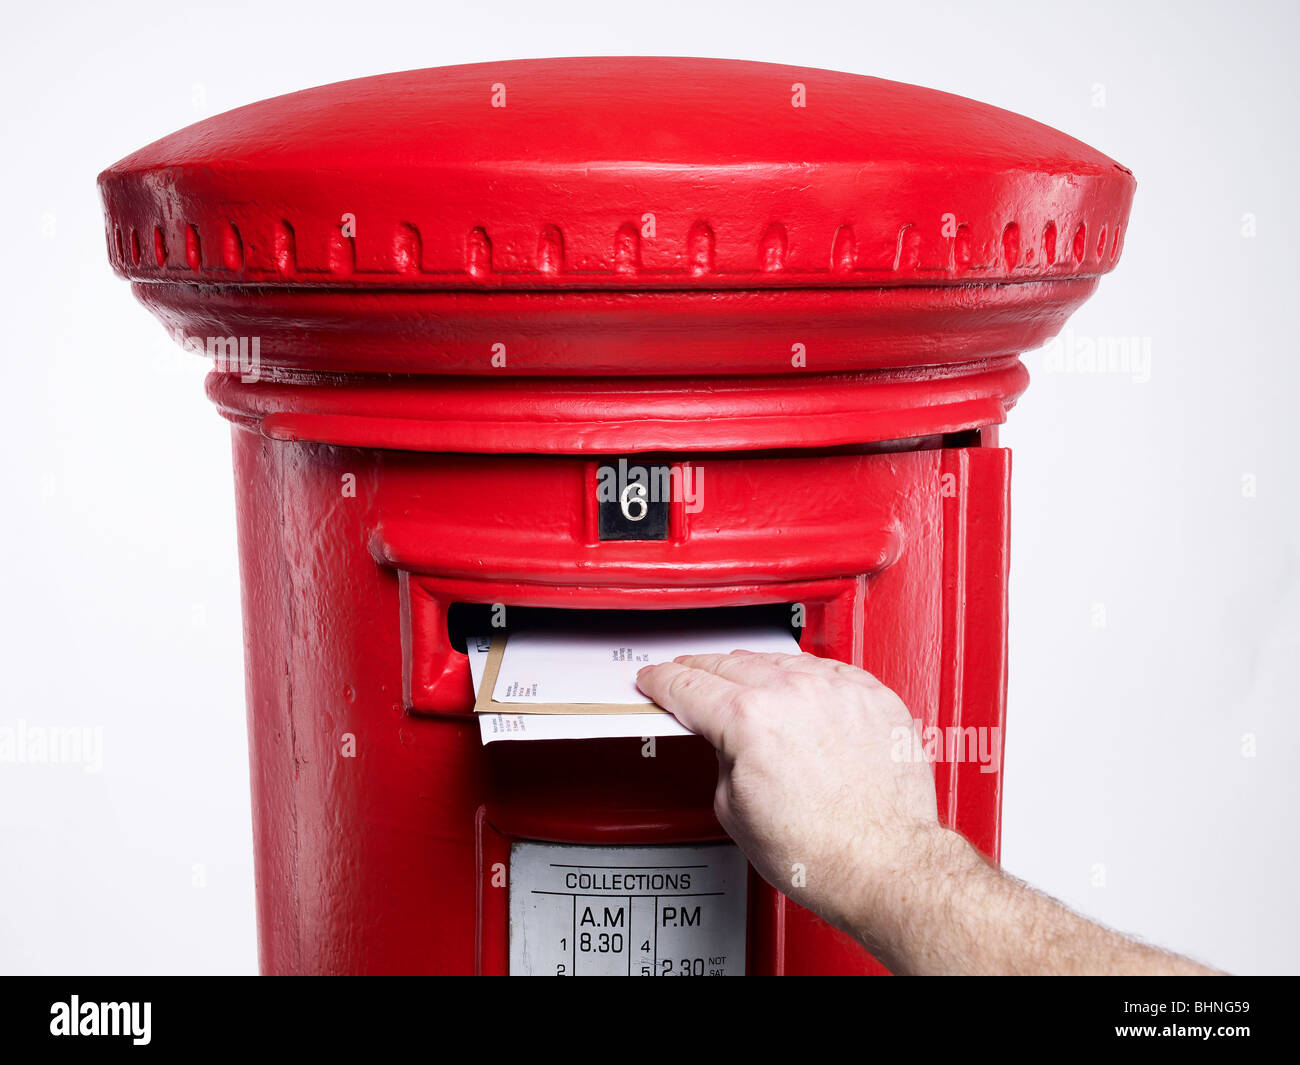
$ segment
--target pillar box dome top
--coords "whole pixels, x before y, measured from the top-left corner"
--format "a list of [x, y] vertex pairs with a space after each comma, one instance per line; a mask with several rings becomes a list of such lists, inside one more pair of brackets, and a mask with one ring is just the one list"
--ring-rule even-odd
[[[417, 70], [328, 85], [253, 104], [190, 126], [127, 157], [101, 176], [117, 269], [132, 279], [313, 286], [485, 289], [764, 288], [1012, 281], [1097, 275], [1114, 265], [1133, 187], [1129, 171], [1073, 138], [1021, 116], [952, 95], [874, 78], [810, 69], [724, 60], [602, 58], [521, 61]], [[344, 213], [356, 216], [355, 238], [343, 235]]]
[[154, 313], [187, 336], [258, 336], [268, 370], [525, 376], [786, 374], [800, 345], [808, 372], [831, 373], [943, 365], [1017, 354], [1049, 339], [1118, 259], [1135, 183], [1130, 171], [1080, 142], [1030, 119], [953, 95], [870, 77], [761, 63], [682, 58], [574, 58], [478, 64], [403, 72], [318, 87], [243, 107], [190, 126], [132, 154], [100, 174], [110, 259]]

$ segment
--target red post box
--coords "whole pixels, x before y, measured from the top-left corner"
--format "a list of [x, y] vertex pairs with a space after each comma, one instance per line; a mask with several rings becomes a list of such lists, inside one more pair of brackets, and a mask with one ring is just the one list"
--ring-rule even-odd
[[[1127, 170], [1076, 140], [1020, 116], [937, 91], [822, 70], [716, 60], [599, 58], [492, 63], [399, 73], [310, 89], [203, 120], [131, 155], [100, 175], [111, 264], [182, 344], [215, 357], [207, 391], [232, 426], [244, 603], [261, 965], [267, 973], [881, 973], [858, 946], [755, 877], [712, 816], [716, 760], [702, 739], [614, 740], [481, 744], [463, 641], [479, 610], [794, 610], [804, 650], [863, 666], [897, 690], [924, 727], [990, 744], [991, 758], [949, 757], [935, 764], [943, 819], [997, 858], [1005, 679], [1008, 456], [996, 431], [1028, 380], [1018, 355], [1050, 339], [1118, 259], [1135, 182]], [[606, 523], [598, 484], [616, 462], [702, 474], [698, 500], [670, 493], [651, 528]]]

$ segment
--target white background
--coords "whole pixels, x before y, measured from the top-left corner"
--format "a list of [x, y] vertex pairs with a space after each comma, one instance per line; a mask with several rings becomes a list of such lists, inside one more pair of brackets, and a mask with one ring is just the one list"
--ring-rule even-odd
[[[1026, 356], [1035, 380], [1003, 434], [1015, 451], [1010, 695], [1003, 855], [1009, 869], [1092, 916], [1235, 972], [1300, 971], [1300, 920], [1297, 916], [1300, 585], [1296, 459], [1297, 132], [1296, 13], [1290, 3], [987, 3], [656, 0], [655, 4], [505, 0], [488, 3], [165, 3], [22, 4], [7, 10], [3, 39], [4, 385], [3, 630], [0, 634], [0, 723], [103, 726], [104, 770], [0, 764], [0, 970], [23, 972], [252, 972], [256, 963], [237, 569], [227, 426], [202, 395], [203, 363], [179, 351], [108, 268], [95, 177], [100, 169], [164, 133], [240, 104], [324, 82], [413, 67], [538, 55], [708, 54], [828, 67], [928, 85], [1025, 113], [1089, 142], [1134, 170], [1140, 185], [1121, 264], [1071, 324], [1076, 340], [1135, 337], [1151, 351], [1151, 377], [1051, 372], [1042, 353]], [[1255, 758], [1243, 757], [1243, 735], [1254, 735]]]

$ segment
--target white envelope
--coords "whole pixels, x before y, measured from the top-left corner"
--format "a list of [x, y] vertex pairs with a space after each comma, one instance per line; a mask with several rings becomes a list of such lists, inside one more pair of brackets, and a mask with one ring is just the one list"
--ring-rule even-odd
[[[798, 643], [787, 629], [731, 626], [666, 631], [634, 628], [602, 633], [545, 630], [513, 632], [509, 637], [493, 693], [495, 701], [522, 703], [614, 703], [655, 705], [635, 687], [636, 673], [646, 664], [667, 661], [684, 654], [727, 653], [739, 649], [762, 652], [799, 653]], [[657, 713], [597, 714], [478, 713], [482, 743], [511, 739], [565, 739], [691, 735], [670, 713]], [[480, 690], [491, 637], [470, 637], [467, 647], [474, 689]]]

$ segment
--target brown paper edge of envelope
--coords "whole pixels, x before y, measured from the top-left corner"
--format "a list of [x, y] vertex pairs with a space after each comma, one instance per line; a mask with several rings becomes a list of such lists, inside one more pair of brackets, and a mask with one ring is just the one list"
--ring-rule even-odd
[[485, 664], [482, 682], [476, 696], [474, 713], [557, 714], [611, 715], [667, 713], [655, 703], [540, 703], [500, 702], [491, 698], [500, 670], [508, 634], [493, 635], [490, 649]]

